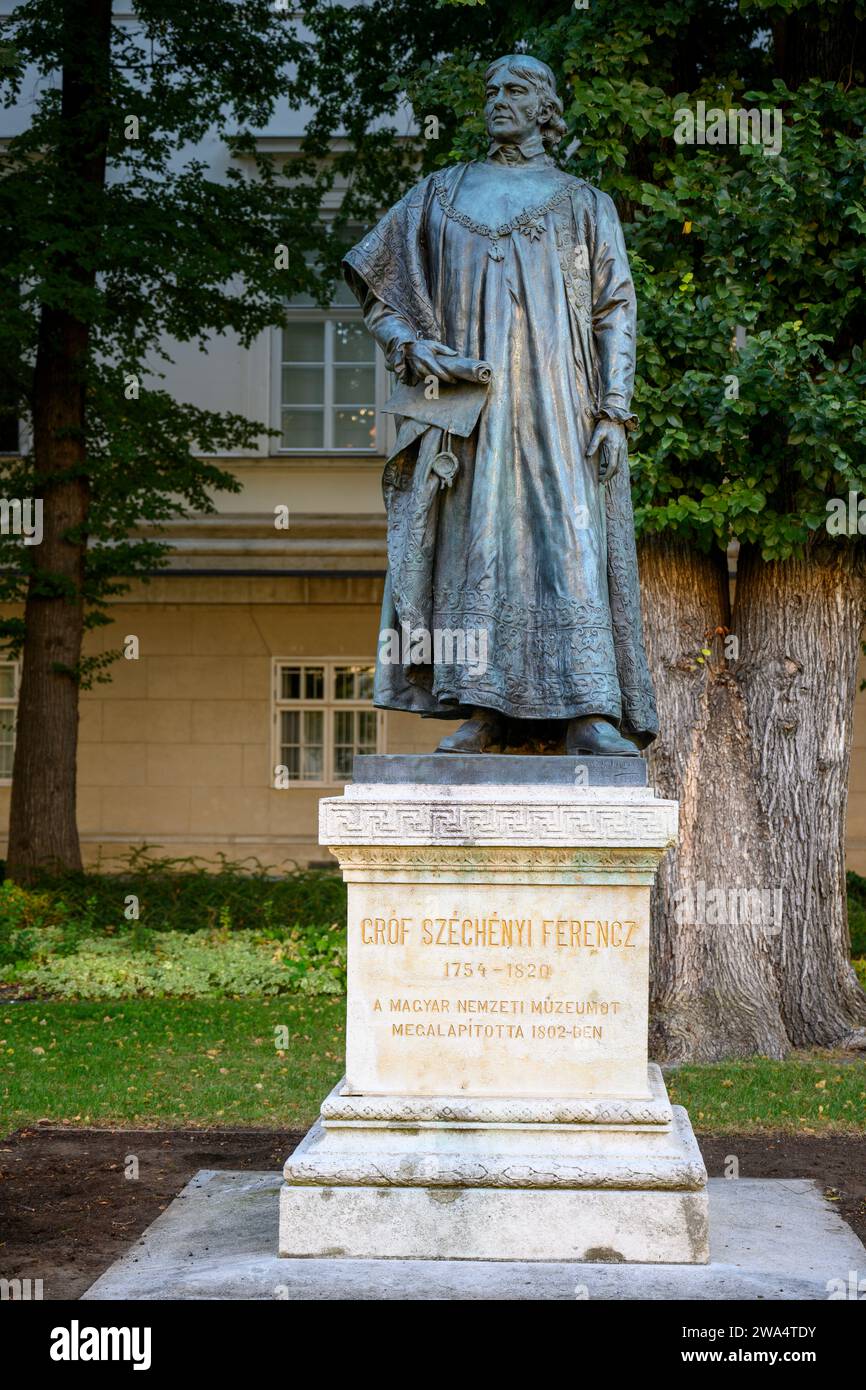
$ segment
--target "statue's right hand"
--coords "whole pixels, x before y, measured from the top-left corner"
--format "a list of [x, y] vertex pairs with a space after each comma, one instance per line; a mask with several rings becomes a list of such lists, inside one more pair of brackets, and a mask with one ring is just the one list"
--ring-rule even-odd
[[416, 382], [432, 376], [444, 382], [452, 382], [455, 380], [448, 371], [445, 362], [440, 359], [458, 355], [455, 350], [435, 340], [427, 339], [420, 339], [408, 343], [404, 349], [404, 361]]

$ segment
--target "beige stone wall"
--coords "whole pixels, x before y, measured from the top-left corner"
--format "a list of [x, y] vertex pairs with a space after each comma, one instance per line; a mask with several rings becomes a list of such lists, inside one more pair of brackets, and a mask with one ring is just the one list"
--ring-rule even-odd
[[[131, 634], [139, 638], [140, 658], [115, 662], [111, 684], [98, 685], [81, 697], [78, 816], [84, 855], [89, 863], [103, 862], [146, 842], [162, 855], [243, 858], [253, 855], [265, 863], [328, 861], [329, 855], [317, 845], [317, 802], [328, 788], [272, 788], [272, 658], [277, 657], [374, 657], [383, 582], [375, 578], [159, 578], [112, 605], [113, 622], [90, 642], [90, 650], [112, 650]], [[429, 751], [448, 726], [398, 714], [386, 714], [386, 747], [392, 751]], [[0, 787], [0, 814], [4, 830], [8, 819], [9, 786]]]

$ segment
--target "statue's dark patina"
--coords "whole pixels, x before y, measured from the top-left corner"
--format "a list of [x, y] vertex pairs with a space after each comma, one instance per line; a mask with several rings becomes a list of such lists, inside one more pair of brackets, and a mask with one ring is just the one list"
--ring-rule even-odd
[[487, 159], [439, 170], [416, 185], [347, 256], [343, 267], [371, 330], [401, 382], [394, 399], [399, 434], [384, 475], [389, 563], [381, 627], [387, 632], [472, 634], [474, 662], [430, 642], [377, 661], [374, 699], [378, 706], [467, 721], [439, 745], [442, 751], [481, 752], [558, 734], [569, 753], [632, 754], [655, 738], [657, 718], [643, 642], [627, 455], [635, 361], [635, 296], [618, 216], [609, 196], [559, 169], [552, 154], [565, 129], [551, 70], [535, 59], [519, 54], [497, 60], [486, 72]]

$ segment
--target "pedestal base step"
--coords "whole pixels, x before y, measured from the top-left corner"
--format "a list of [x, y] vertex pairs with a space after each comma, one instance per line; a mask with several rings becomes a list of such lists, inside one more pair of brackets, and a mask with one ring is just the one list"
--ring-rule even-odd
[[279, 1254], [284, 1257], [320, 1257], [470, 1260], [571, 1261], [598, 1263], [701, 1264], [709, 1260], [707, 1191], [464, 1188], [291, 1186], [281, 1188]]
[[706, 1171], [685, 1109], [669, 1105], [659, 1069], [649, 1069], [649, 1101], [478, 1101], [465, 1098], [347, 1097], [337, 1087], [322, 1107], [322, 1116], [285, 1164], [280, 1212], [280, 1255], [290, 1257], [396, 1258], [668, 1263], [704, 1263], [708, 1258]]

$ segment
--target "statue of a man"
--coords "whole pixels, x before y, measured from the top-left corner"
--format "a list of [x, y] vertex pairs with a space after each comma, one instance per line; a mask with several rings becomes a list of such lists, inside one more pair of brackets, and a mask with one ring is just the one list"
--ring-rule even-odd
[[384, 473], [389, 562], [381, 630], [412, 634], [399, 659], [376, 659], [375, 705], [466, 722], [439, 744], [439, 751], [477, 753], [525, 742], [540, 730], [558, 729], [569, 754], [634, 754], [657, 734], [657, 716], [643, 643], [626, 443], [635, 366], [635, 297], [620, 224], [610, 196], [559, 170], [552, 155], [565, 130], [552, 71], [525, 54], [497, 59], [486, 72], [487, 159], [437, 171], [416, 185], [345, 258], [345, 276], [363, 307], [365, 320], [403, 386], [397, 442]]

